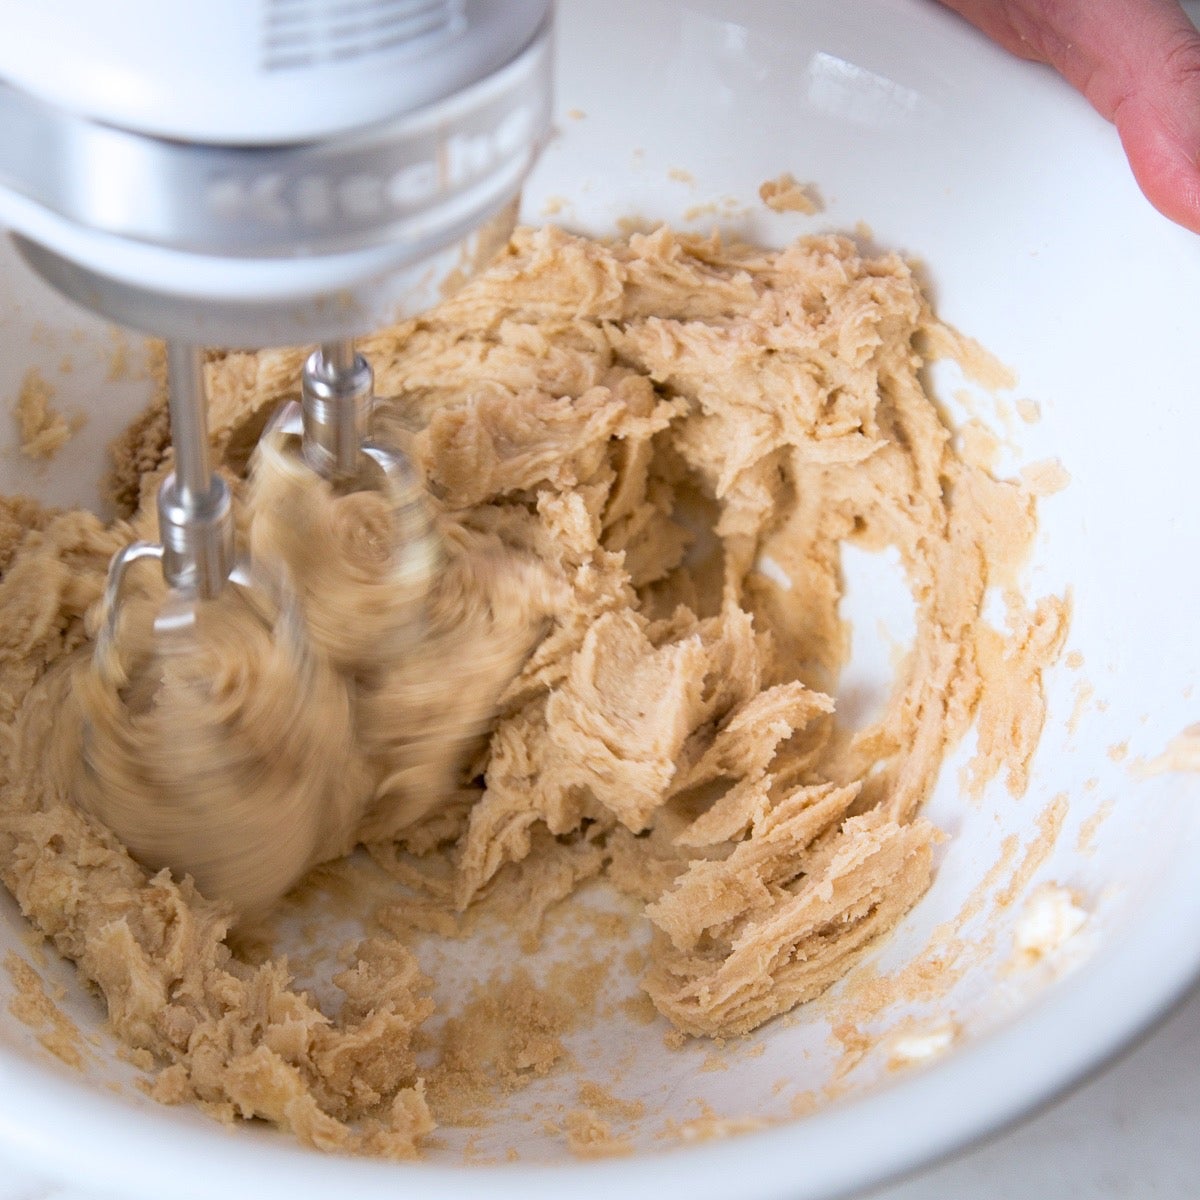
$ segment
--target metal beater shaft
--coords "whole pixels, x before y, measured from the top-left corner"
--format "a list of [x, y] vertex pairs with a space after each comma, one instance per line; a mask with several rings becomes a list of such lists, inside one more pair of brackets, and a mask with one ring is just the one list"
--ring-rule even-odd
[[161, 484], [157, 499], [160, 533], [163, 549], [163, 573], [168, 584], [205, 600], [217, 597], [235, 565], [235, 534], [230, 493], [223, 479], [212, 471], [209, 449], [207, 411], [203, 375], [203, 351], [197, 346], [170, 341], [167, 346], [170, 422], [175, 455], [175, 469]]
[[360, 472], [362, 449], [369, 437], [374, 398], [373, 372], [364, 357], [356, 353], [352, 338], [324, 344], [309, 357], [302, 372], [302, 417], [304, 437], [304, 453], [310, 464], [322, 477], [332, 480], [353, 478]]

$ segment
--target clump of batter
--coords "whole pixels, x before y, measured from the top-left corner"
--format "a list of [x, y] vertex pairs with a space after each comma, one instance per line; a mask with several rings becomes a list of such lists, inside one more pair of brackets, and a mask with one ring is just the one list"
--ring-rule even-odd
[[[377, 857], [432, 881], [430, 902], [461, 911], [487, 903], [505, 880], [544, 859], [555, 895], [597, 871], [643, 902], [655, 935], [644, 985], [656, 1008], [688, 1035], [746, 1032], [825, 989], [917, 901], [929, 884], [935, 830], [918, 815], [947, 752], [979, 717], [978, 780], [1006, 767], [1018, 783], [1041, 730], [1041, 671], [1062, 646], [1066, 605], [1052, 597], [1028, 609], [1013, 584], [1035, 528], [1033, 496], [963, 460], [919, 376], [928, 354], [947, 339], [902, 258], [864, 259], [845, 238], [807, 238], [779, 253], [661, 231], [606, 244], [550, 229], [519, 232], [494, 267], [434, 312], [365, 342], [387, 410], [424, 476], [446, 564], [422, 609], [436, 657], [355, 674], [355, 746], [374, 766], [369, 801], [329, 841], [331, 854], [366, 839]], [[194, 1101], [223, 1117], [264, 1117], [316, 1147], [410, 1157], [432, 1125], [412, 1038], [433, 1007], [413, 956], [399, 938], [367, 938], [334, 981], [346, 1000], [333, 1014], [293, 988], [285, 961], [244, 962], [226, 944], [234, 913], [164, 871], [150, 873], [44, 769], [64, 705], [55, 672], [87, 641], [85, 616], [99, 594], [106, 562], [131, 529], [13, 501], [0, 516], [0, 739], [0, 873], [27, 915], [104, 995], [115, 1033], [162, 1064], [154, 1093], [166, 1102]], [[849, 638], [839, 614], [842, 544], [897, 551], [913, 594], [917, 632], [881, 719], [856, 733], [840, 725], [833, 696]], [[228, 355], [207, 364], [215, 447], [237, 475], [267, 412], [293, 387], [300, 355]], [[161, 421], [145, 419], [125, 443], [117, 487], [141, 498], [133, 527], [152, 521], [153, 484], [164, 466]], [[1006, 591], [1010, 627], [996, 632], [981, 616], [989, 588]], [[457, 687], [436, 662], [478, 670], [483, 688]]]

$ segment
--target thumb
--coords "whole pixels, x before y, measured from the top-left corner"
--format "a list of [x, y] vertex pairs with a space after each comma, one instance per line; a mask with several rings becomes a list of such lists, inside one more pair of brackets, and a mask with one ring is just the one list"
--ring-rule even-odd
[[1115, 124], [1137, 181], [1150, 202], [1166, 216], [1189, 229], [1200, 232], [1200, 36], [1176, 0], [942, 0], [1013, 52], [1051, 64], [1089, 99], [1097, 111]]

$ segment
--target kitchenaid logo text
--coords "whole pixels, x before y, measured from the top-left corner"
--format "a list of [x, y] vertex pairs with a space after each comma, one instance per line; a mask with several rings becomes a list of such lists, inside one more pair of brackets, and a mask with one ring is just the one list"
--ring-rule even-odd
[[208, 201], [214, 216], [237, 221], [253, 220], [276, 226], [288, 225], [316, 227], [339, 221], [364, 221], [415, 210], [478, 179], [531, 145], [534, 120], [530, 107], [516, 107], [492, 128], [470, 133], [454, 133], [436, 143], [432, 135], [411, 147], [402, 164], [381, 171], [379, 160], [387, 154], [387, 149], [362, 150], [336, 164], [333, 170], [289, 172], [283, 169], [217, 176], [208, 187]]

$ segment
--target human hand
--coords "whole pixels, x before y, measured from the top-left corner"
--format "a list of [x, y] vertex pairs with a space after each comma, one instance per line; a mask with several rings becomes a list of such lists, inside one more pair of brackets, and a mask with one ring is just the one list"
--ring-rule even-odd
[[1083, 94], [1100, 114], [1115, 124], [1135, 176], [1144, 194], [1161, 213], [1187, 228], [1200, 233], [1200, 36], [1176, 0], [942, 0], [1010, 51], [1027, 59], [1049, 63]]

